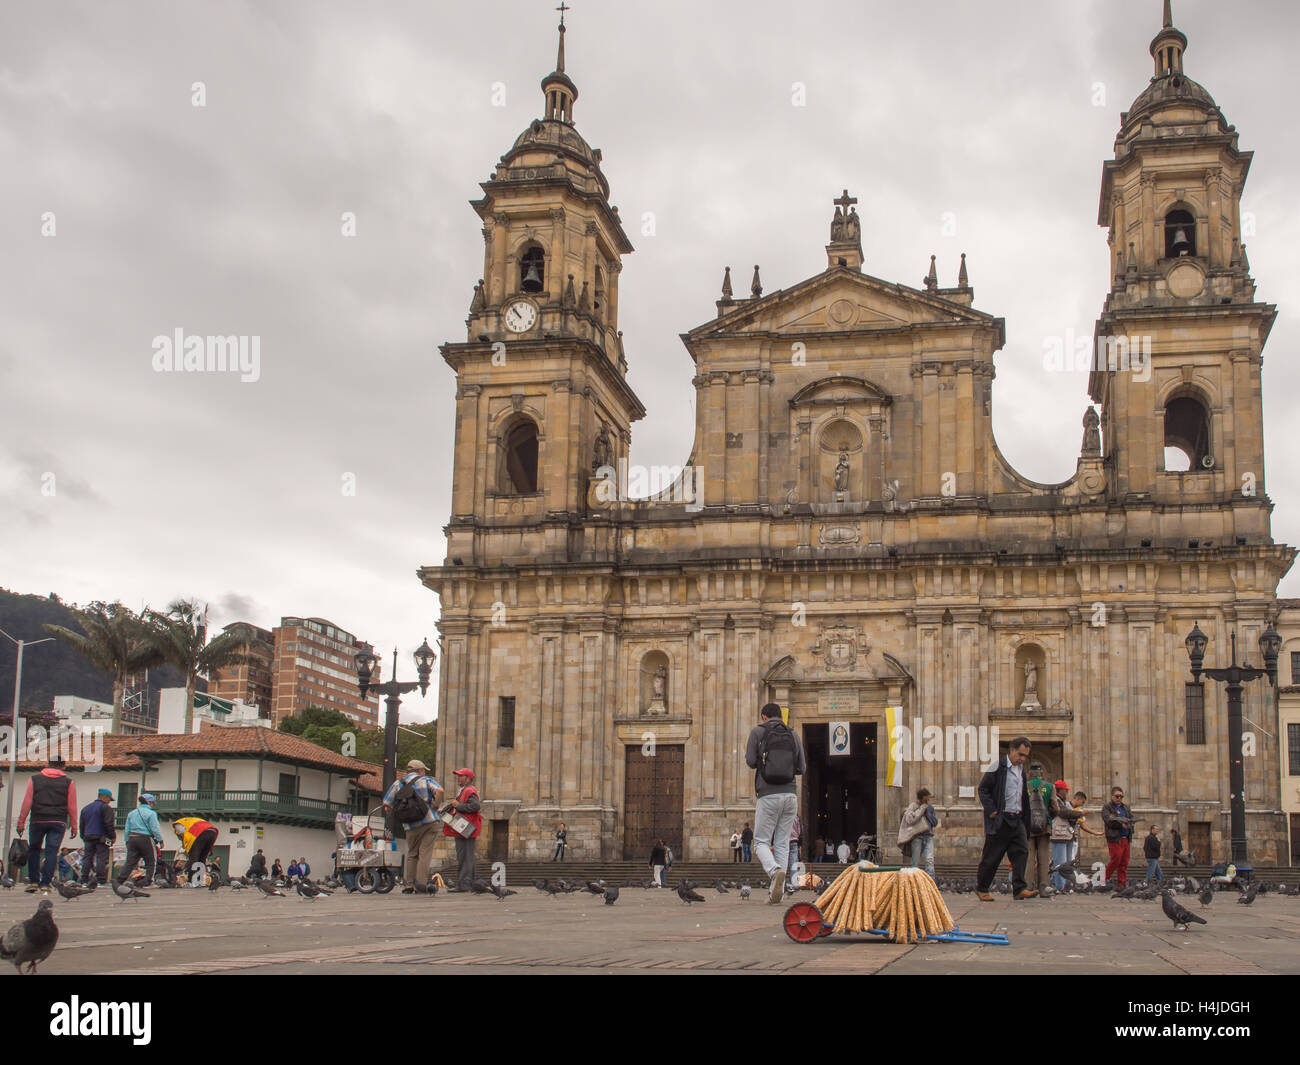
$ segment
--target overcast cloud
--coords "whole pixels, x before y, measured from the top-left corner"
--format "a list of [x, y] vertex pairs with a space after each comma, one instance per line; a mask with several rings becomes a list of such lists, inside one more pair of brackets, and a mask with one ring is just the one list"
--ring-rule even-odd
[[[416, 567], [444, 559], [455, 379], [435, 348], [465, 338], [463, 320], [483, 263], [480, 223], [466, 203], [542, 104], [538, 80], [555, 65], [555, 0], [474, 2], [46, 3], [0, 11], [0, 152], [7, 182], [0, 217], [0, 499], [5, 515], [0, 584], [19, 591], [160, 606], [181, 594], [211, 601], [214, 620], [275, 625], [282, 614], [320, 615], [387, 650], [396, 642], [410, 678], [410, 650], [433, 631], [439, 601], [415, 580]], [[725, 264], [742, 293], [757, 262], [769, 293], [823, 270], [831, 198], [846, 187], [859, 198], [867, 272], [918, 287], [932, 253], [948, 286], [965, 250], [978, 308], [1007, 319], [1007, 347], [998, 355], [993, 418], [1001, 450], [1026, 477], [1050, 482], [1071, 476], [1079, 448], [1087, 375], [1043, 371], [1044, 336], [1090, 333], [1108, 287], [1106, 231], [1095, 224], [1101, 171], [1124, 111], [1152, 74], [1147, 45], [1161, 24], [1158, 0], [809, 3], [576, 2], [568, 19], [567, 70], [579, 88], [575, 124], [596, 147], [637, 253], [626, 259], [619, 300], [631, 382], [650, 412], [634, 429], [635, 462], [681, 464], [691, 450], [692, 364], [677, 336], [712, 317]], [[1300, 482], [1289, 439], [1298, 414], [1294, 293], [1300, 289], [1300, 219], [1294, 209], [1300, 154], [1289, 82], [1300, 9], [1282, 0], [1237, 5], [1176, 0], [1175, 22], [1190, 38], [1185, 71], [1208, 88], [1255, 157], [1242, 206], [1257, 218], [1249, 253], [1260, 299], [1280, 305], [1265, 357], [1265, 429], [1275, 539], [1300, 544]], [[185, 333], [261, 336], [260, 379], [153, 371], [153, 338]], [[406, 700], [410, 719], [430, 717], [433, 698]], [[356, 212], [357, 237], [341, 237], [341, 214]], [[792, 83], [806, 83], [807, 107], [791, 106]], [[192, 106], [192, 83], [205, 83], [206, 107]], [[1280, 593], [1300, 597], [1300, 575], [1290, 575]], [[506, 85], [506, 107], [491, 105], [495, 82]], [[639, 232], [645, 211], [655, 214], [655, 235]], [[45, 213], [53, 212], [57, 236], [41, 235]], [[942, 234], [944, 212], [956, 216], [956, 236]]]

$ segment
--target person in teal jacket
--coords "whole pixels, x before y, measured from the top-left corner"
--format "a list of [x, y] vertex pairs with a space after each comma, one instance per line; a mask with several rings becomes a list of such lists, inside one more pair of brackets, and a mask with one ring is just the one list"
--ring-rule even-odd
[[156, 855], [163, 842], [159, 821], [153, 807], [155, 796], [150, 793], [145, 793], [140, 796], [137, 807], [128, 815], [126, 823], [126, 860], [116, 880], [117, 883], [124, 883], [135, 869], [137, 860], [143, 860], [147, 884], [151, 884], [155, 874], [155, 861]]

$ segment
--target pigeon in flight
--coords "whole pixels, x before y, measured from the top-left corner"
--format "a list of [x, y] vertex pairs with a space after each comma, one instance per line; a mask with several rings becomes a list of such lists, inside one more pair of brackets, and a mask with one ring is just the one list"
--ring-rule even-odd
[[503, 901], [507, 897], [519, 893], [515, 890], [493, 884], [489, 889], [491, 893], [497, 897], [499, 901]]
[[601, 879], [586, 882], [586, 890], [593, 895], [603, 895], [607, 884]]
[[683, 881], [677, 888], [677, 895], [688, 905], [694, 902], [701, 902], [705, 901], [704, 897], [700, 895], [696, 892]]
[[1259, 884], [1251, 883], [1244, 891], [1237, 901], [1238, 904], [1249, 905], [1253, 903], [1260, 890]]
[[274, 884], [265, 879], [262, 879], [257, 882], [257, 887], [265, 897], [285, 897], [284, 893]]
[[1175, 931], [1187, 931], [1190, 922], [1208, 924], [1206, 920], [1198, 915], [1189, 911], [1176, 901], [1172, 889], [1166, 889], [1162, 894], [1162, 909], [1165, 915], [1173, 921]]
[[83, 895], [91, 893], [91, 889], [75, 882], [63, 881], [58, 884], [58, 892], [65, 900], [73, 900]]
[[53, 951], [58, 941], [59, 931], [53, 920], [53, 902], [48, 899], [42, 899], [33, 917], [13, 925], [0, 940], [0, 959], [11, 961], [19, 973], [23, 975], [23, 964], [28, 965], [27, 974], [35, 973], [37, 964], [47, 959]]
[[619, 899], [619, 886], [607, 886], [603, 893], [604, 902], [607, 906], [612, 905]]
[[114, 881], [113, 886], [113, 893], [123, 901], [130, 899], [146, 898], [150, 897], [149, 893], [138, 889], [131, 883]]

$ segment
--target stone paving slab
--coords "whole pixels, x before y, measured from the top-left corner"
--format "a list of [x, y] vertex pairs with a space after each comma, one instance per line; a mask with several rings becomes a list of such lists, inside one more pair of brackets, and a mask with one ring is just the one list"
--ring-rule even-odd
[[[1205, 914], [1210, 924], [1175, 933], [1158, 903], [1074, 897], [1018, 902], [999, 896], [985, 905], [970, 896], [944, 896], [958, 925], [968, 931], [1006, 933], [1012, 946], [953, 944], [894, 945], [879, 937], [835, 935], [811, 944], [794, 944], [780, 926], [785, 907], [727, 894], [687, 908], [670, 892], [627, 889], [613, 908], [586, 894], [548, 898], [527, 891], [500, 903], [488, 895], [370, 896], [338, 894], [317, 901], [182, 889], [156, 892], [149, 899], [124, 904], [105, 891], [71, 902], [52, 895], [61, 944], [41, 972], [127, 975], [359, 973], [370, 975], [441, 972], [560, 974], [585, 972], [980, 974], [1021, 972], [1040, 964], [1060, 973], [1191, 974], [1300, 973], [1300, 899], [1265, 896], [1248, 908], [1223, 895], [1204, 911], [1193, 898], [1189, 908]], [[39, 896], [0, 891], [0, 930], [33, 913]]]

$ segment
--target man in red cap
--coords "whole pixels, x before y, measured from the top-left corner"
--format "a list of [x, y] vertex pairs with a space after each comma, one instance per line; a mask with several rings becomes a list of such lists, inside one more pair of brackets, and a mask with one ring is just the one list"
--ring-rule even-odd
[[456, 798], [447, 804], [443, 810], [461, 814], [470, 825], [467, 835], [462, 836], [449, 825], [444, 827], [443, 834], [454, 838], [458, 866], [457, 885], [452, 891], [468, 891], [475, 874], [475, 841], [481, 830], [482, 817], [479, 793], [474, 785], [474, 772], [467, 767], [454, 771], [457, 793]]

